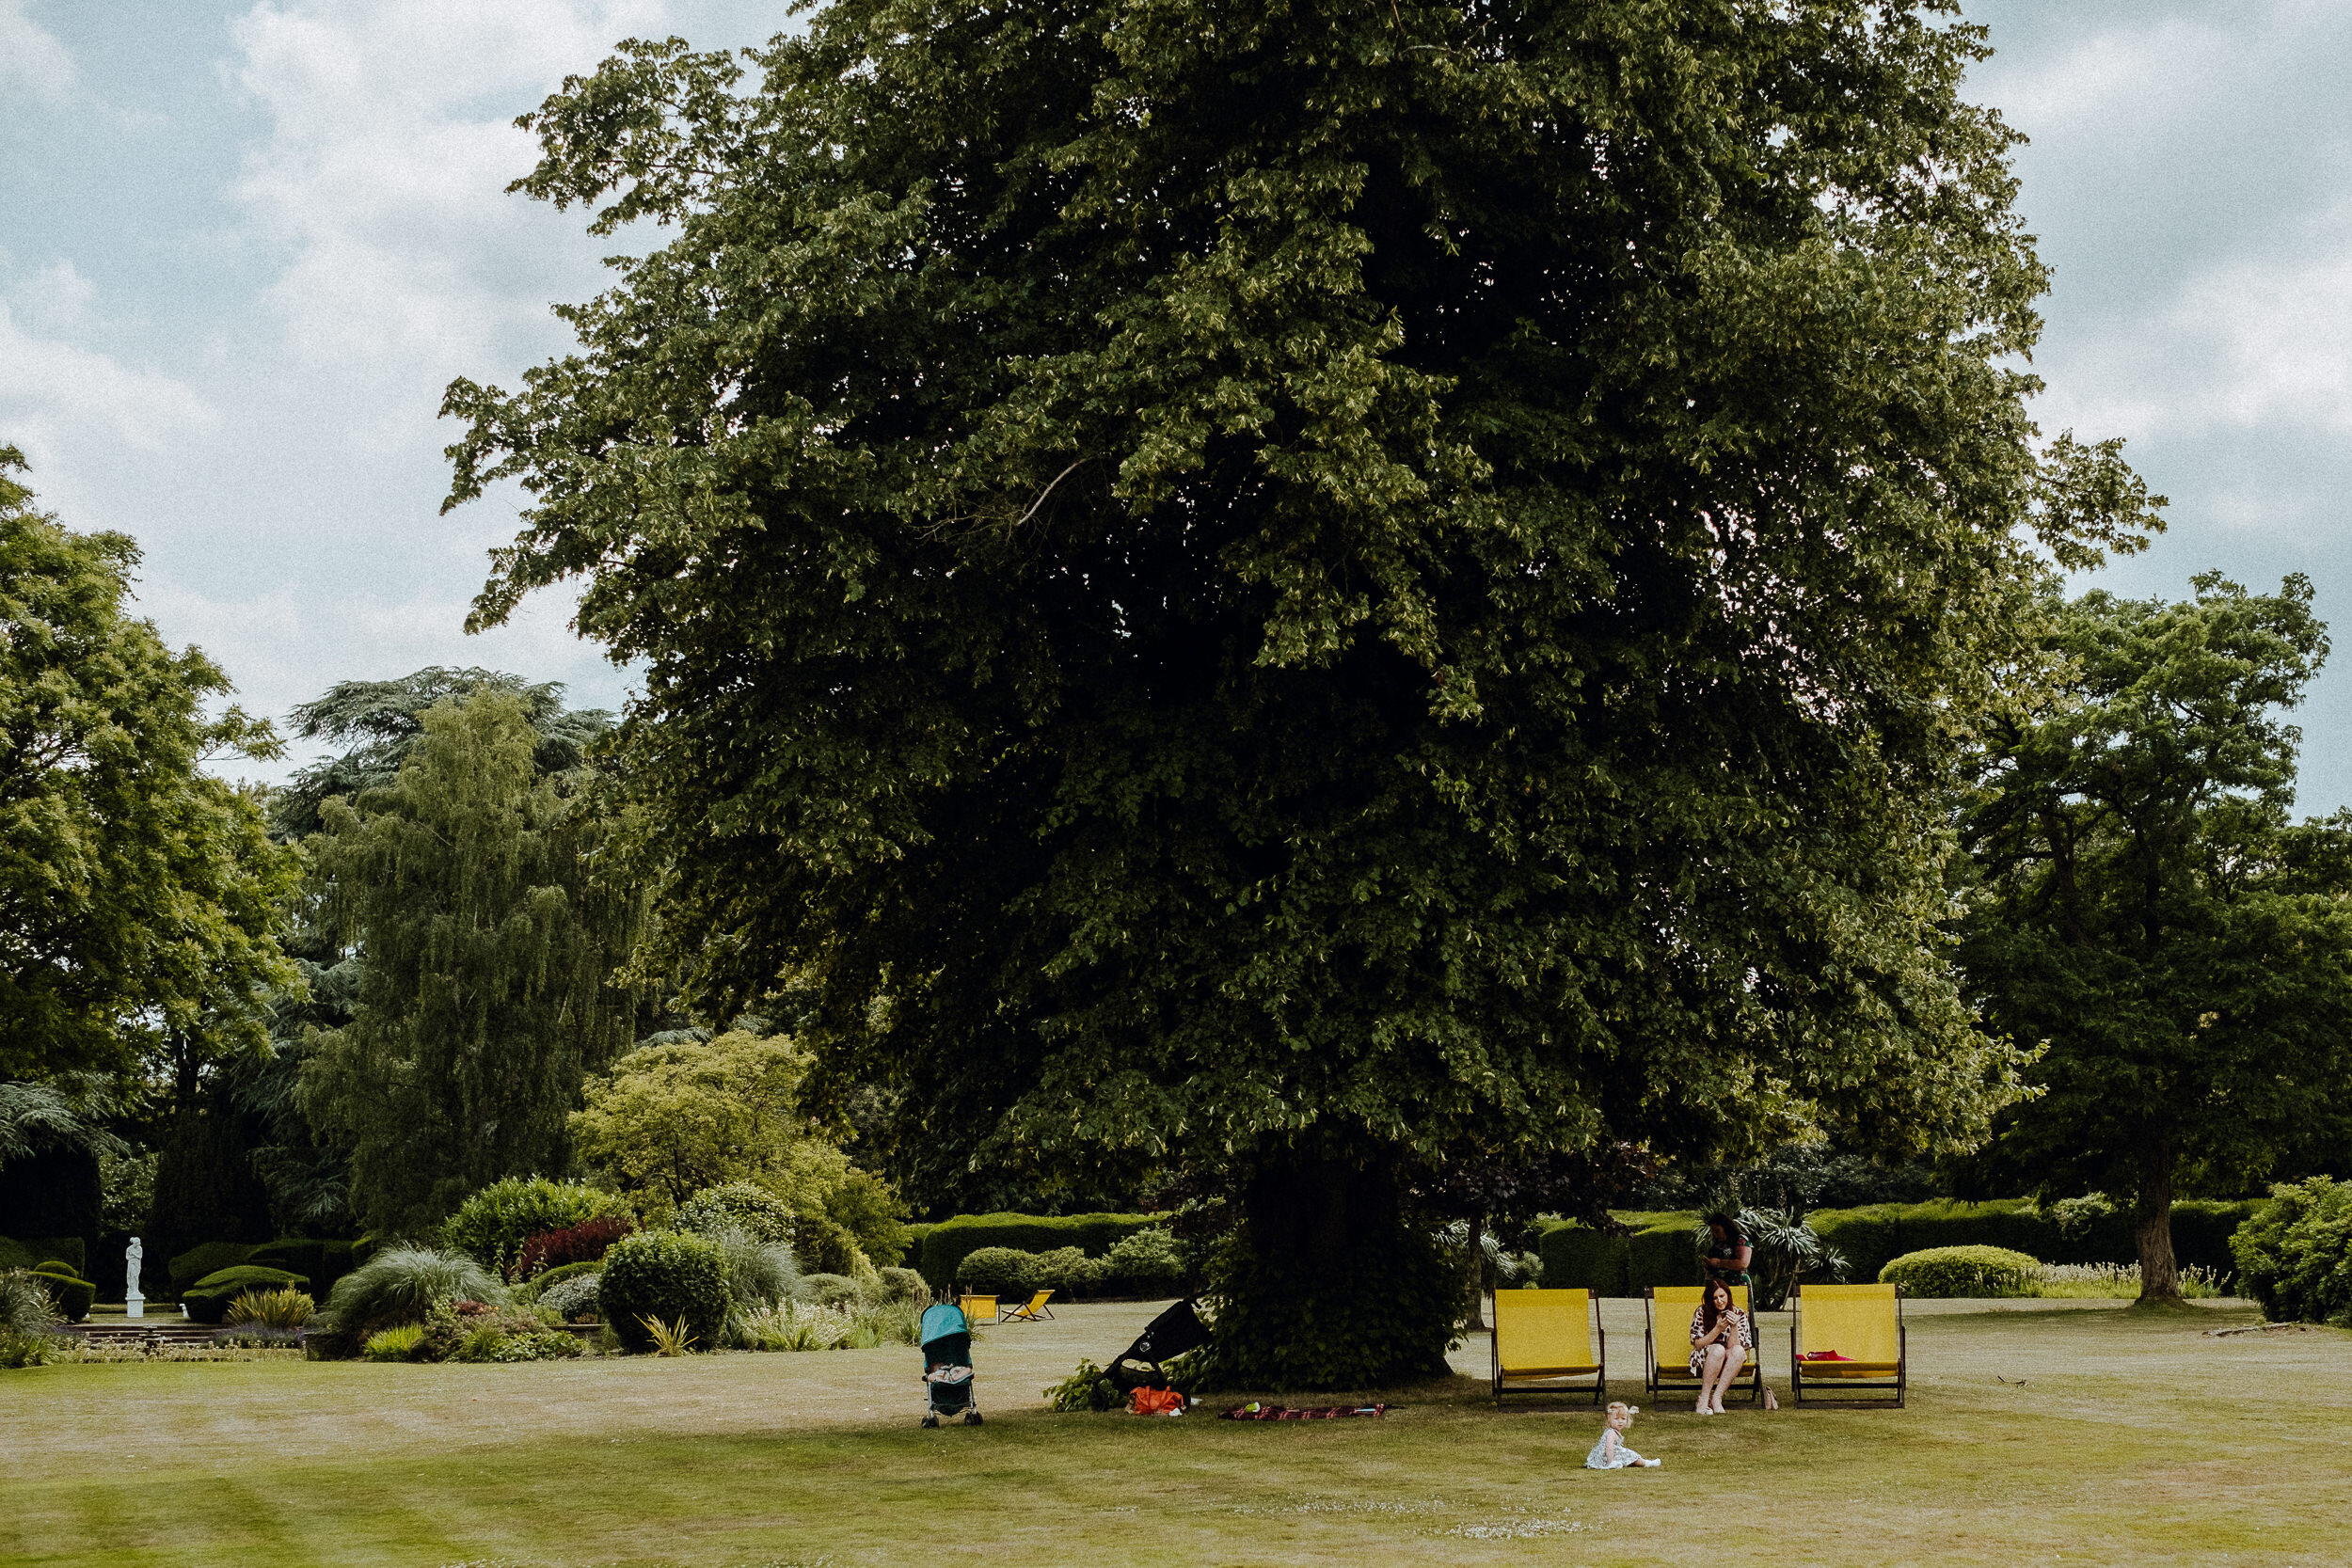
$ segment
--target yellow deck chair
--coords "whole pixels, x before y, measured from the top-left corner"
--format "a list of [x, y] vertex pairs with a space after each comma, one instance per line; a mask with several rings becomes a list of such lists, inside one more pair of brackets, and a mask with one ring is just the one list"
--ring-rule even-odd
[[[1820, 1403], [1855, 1405], [1886, 1404], [1904, 1406], [1907, 1387], [1907, 1330], [1902, 1321], [1900, 1287], [1889, 1284], [1799, 1285], [1791, 1293], [1792, 1390], [1797, 1402]], [[1823, 1398], [1831, 1388], [1840, 1393], [1873, 1389], [1873, 1397], [1863, 1399]], [[1834, 1351], [1846, 1359], [1826, 1363], [1805, 1357]]]
[[[1666, 1392], [1689, 1391], [1695, 1397], [1701, 1380], [1689, 1370], [1690, 1320], [1699, 1309], [1705, 1286], [1650, 1287], [1646, 1292], [1645, 1351], [1646, 1388], [1653, 1400]], [[1760, 1404], [1764, 1391], [1759, 1345], [1752, 1347], [1732, 1387], [1744, 1389], [1751, 1400]], [[1734, 1305], [1749, 1317], [1750, 1338], [1758, 1338], [1747, 1285], [1731, 1286]]]
[[1590, 1378], [1593, 1402], [1598, 1405], [1606, 1396], [1605, 1332], [1597, 1323], [1590, 1291], [1582, 1289], [1497, 1290], [1494, 1296], [1494, 1324], [1489, 1342], [1493, 1393], [1498, 1405], [1505, 1392], [1584, 1392], [1581, 1380]]
[[1003, 1323], [1046, 1321], [1054, 1319], [1046, 1305], [1056, 1291], [1048, 1289], [1036, 1291], [1028, 1301], [1002, 1310], [999, 1318]]
[[970, 1324], [994, 1323], [999, 1321], [998, 1296], [993, 1295], [965, 1294], [959, 1297], [958, 1304]]

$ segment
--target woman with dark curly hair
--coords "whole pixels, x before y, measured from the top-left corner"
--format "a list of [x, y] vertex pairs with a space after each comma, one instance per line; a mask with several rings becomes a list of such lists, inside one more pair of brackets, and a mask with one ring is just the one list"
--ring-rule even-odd
[[1706, 1217], [1710, 1240], [1702, 1259], [1707, 1282], [1720, 1281], [1731, 1285], [1748, 1285], [1752, 1283], [1748, 1274], [1754, 1252], [1735, 1216], [1729, 1212], [1719, 1211]]

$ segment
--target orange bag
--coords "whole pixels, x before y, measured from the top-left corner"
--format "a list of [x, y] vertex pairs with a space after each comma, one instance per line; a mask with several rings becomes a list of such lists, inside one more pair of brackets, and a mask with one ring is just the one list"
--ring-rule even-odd
[[1181, 1413], [1184, 1407], [1184, 1397], [1178, 1391], [1171, 1389], [1155, 1390], [1149, 1388], [1139, 1387], [1134, 1390], [1132, 1402], [1132, 1413], [1138, 1415], [1173, 1415]]

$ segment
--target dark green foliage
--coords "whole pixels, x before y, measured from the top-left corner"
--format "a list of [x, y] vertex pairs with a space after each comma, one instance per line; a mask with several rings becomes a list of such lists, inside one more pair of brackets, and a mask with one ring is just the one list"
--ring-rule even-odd
[[537, 1177], [515, 1177], [490, 1183], [467, 1196], [441, 1227], [444, 1243], [496, 1272], [507, 1271], [518, 1261], [526, 1240], [536, 1234], [562, 1230], [588, 1220], [627, 1211], [627, 1204], [615, 1195], [575, 1181], [558, 1181]]
[[1104, 1412], [1119, 1408], [1119, 1392], [1103, 1369], [1089, 1360], [1082, 1359], [1069, 1379], [1041, 1390], [1053, 1411], [1062, 1413]]
[[2026, 1295], [2039, 1260], [2030, 1254], [1999, 1246], [1979, 1244], [1937, 1247], [1907, 1253], [1885, 1263], [1877, 1275], [1879, 1282], [1898, 1284], [1906, 1295], [1922, 1298], [1995, 1298]]
[[58, 1316], [65, 1321], [77, 1322], [86, 1319], [96, 1297], [96, 1286], [61, 1262], [35, 1268], [32, 1276], [50, 1290], [56, 1301]]
[[643, 902], [633, 891], [590, 874], [607, 828], [580, 800], [570, 780], [540, 774], [533, 760], [538, 739], [518, 699], [490, 691], [426, 711], [421, 734], [389, 787], [325, 806], [326, 831], [308, 841], [317, 878], [328, 891], [326, 924], [358, 946], [363, 966], [358, 1005], [350, 1024], [321, 1036], [303, 1070], [302, 1106], [348, 1148], [358, 1217], [373, 1227], [416, 1231], [444, 1219], [469, 1193], [506, 1177], [569, 1166], [566, 1119], [580, 1101], [582, 1081], [633, 1038], [637, 998], [609, 984], [637, 933]]
[[[17, 1266], [31, 1267], [54, 1261], [63, 1263], [76, 1275], [85, 1275], [87, 1272], [87, 1257], [83, 1239], [77, 1235], [32, 1239], [12, 1244], [0, 1238], [0, 1267]], [[24, 1259], [20, 1265], [8, 1260], [10, 1247], [20, 1252]]]
[[[1880, 1205], [1847, 1211], [1817, 1211], [1807, 1218], [1824, 1243], [1847, 1256], [1853, 1279], [1875, 1278], [1886, 1262], [1904, 1253], [1936, 1247], [1991, 1245], [2024, 1252], [2045, 1261], [2063, 1263], [2126, 1263], [2137, 1259], [2137, 1241], [2129, 1216], [2112, 1212], [2069, 1228], [2058, 1220], [2056, 1204], [2042, 1209], [2026, 1198], [1967, 1203], [1948, 1199], [1915, 1205]], [[2244, 1217], [2261, 1206], [2258, 1202], [2185, 1201], [2173, 1207], [2175, 1254], [2180, 1264], [2199, 1266], [2218, 1275], [2234, 1269], [2227, 1238]]]
[[279, 1238], [258, 1245], [241, 1261], [282, 1268], [310, 1277], [314, 1293], [326, 1300], [336, 1283], [352, 1269], [351, 1256], [353, 1243], [347, 1241], [301, 1238]]
[[1073, 1245], [1090, 1256], [1104, 1254], [1115, 1243], [1143, 1228], [1167, 1223], [1167, 1215], [1102, 1213], [1053, 1216], [1002, 1213], [959, 1216], [931, 1226], [921, 1238], [919, 1270], [934, 1291], [946, 1291], [962, 1282], [961, 1269], [966, 1256], [983, 1247], [1004, 1247], [1037, 1254]]
[[[270, 1212], [268, 1188], [253, 1168], [255, 1122], [236, 1106], [229, 1083], [216, 1073], [201, 1073], [199, 1062], [183, 1060], [159, 1156], [152, 1209], [143, 1234], [151, 1258], [170, 1259], [205, 1243], [259, 1244], [277, 1234]], [[180, 1290], [193, 1275], [175, 1276], [171, 1289]]]
[[300, 874], [295, 855], [268, 842], [257, 793], [216, 777], [203, 764], [281, 754], [275, 734], [232, 705], [206, 714], [232, 689], [223, 673], [193, 646], [175, 655], [132, 600], [139, 547], [124, 533], [75, 534], [35, 508], [31, 494], [12, 476], [25, 466], [19, 450], [0, 444], [0, 1079], [133, 1067], [142, 1051], [202, 1036], [215, 1056], [261, 1047], [269, 994], [295, 978], [275, 942], [279, 901]]
[[44, 1259], [35, 1252], [31, 1244], [0, 1236], [0, 1271], [12, 1270], [28, 1270]]
[[2207, 572], [2188, 603], [2128, 601], [2096, 591], [2063, 608], [2050, 639], [2071, 668], [2062, 698], [2027, 721], [1995, 725], [1975, 765], [1960, 820], [1977, 876], [1958, 953], [1991, 1027], [2049, 1047], [2032, 1070], [2044, 1092], [2010, 1110], [1987, 1162], [2026, 1185], [2129, 1194], [2145, 1297], [2176, 1299], [2177, 1240], [2169, 1227], [2177, 1186], [2239, 1190], [2280, 1170], [2327, 1160], [2352, 1140], [2352, 814], [2292, 824], [2300, 731], [2286, 721], [2329, 649], [2308, 579], [2290, 576], [2276, 594], [2255, 594]]
[[1622, 1296], [1630, 1293], [1628, 1285], [1628, 1245], [1625, 1238], [1575, 1222], [1557, 1222], [1542, 1227], [1537, 1250], [1542, 1261], [1541, 1278], [1546, 1288], [1584, 1289], [1600, 1295]]
[[2230, 1243], [2241, 1291], [2261, 1303], [2266, 1320], [2321, 1322], [2352, 1327], [2352, 1186], [2318, 1176], [2301, 1183], [2274, 1186], [2270, 1203], [2244, 1222]]
[[907, 1255], [910, 1243], [904, 1223], [909, 1208], [886, 1183], [869, 1173], [852, 1169], [824, 1195], [826, 1215], [852, 1238], [876, 1267], [897, 1266]]
[[242, 1292], [289, 1288], [307, 1291], [310, 1282], [307, 1278], [284, 1270], [241, 1263], [207, 1275], [181, 1292], [181, 1305], [190, 1321], [211, 1324], [220, 1324], [230, 1303]]
[[1983, 35], [1929, 4], [1542, 7], [851, 4], [741, 62], [639, 42], [531, 117], [546, 155], [523, 188], [617, 224], [658, 216], [677, 235], [568, 317], [580, 347], [513, 393], [456, 382], [453, 504], [513, 478], [531, 499], [473, 621], [496, 624], [529, 592], [578, 578], [580, 631], [646, 671], [612, 772], [668, 905], [651, 963], [720, 1018], [795, 977], [821, 1091], [839, 1104], [882, 1079], [894, 1177], [933, 1209], [975, 1168], [1009, 1180], [1113, 1181], [1162, 1166], [1235, 1185], [1330, 1159], [1366, 1171], [1597, 1153], [1622, 1141], [1702, 1157], [1786, 1135], [1784, 1108], [1875, 1152], [1964, 1144], [2009, 1097], [2014, 1053], [1978, 1033], [1941, 960], [1947, 784], [1955, 752], [2017, 673], [2031, 680], [2040, 546], [2084, 565], [2142, 514], [2112, 451], [2064, 445], [2043, 466], [2023, 401], [2042, 271], [2014, 214], [2007, 128], [1959, 97]]
[[206, 1275], [246, 1262], [255, 1248], [255, 1243], [221, 1242], [206, 1242], [170, 1258], [167, 1268], [174, 1294], [182, 1292]]
[[1170, 1231], [1160, 1226], [1134, 1232], [1112, 1244], [1099, 1260], [1089, 1290], [1097, 1297], [1159, 1298], [1182, 1293], [1192, 1275], [1190, 1253]]
[[615, 1244], [603, 1260], [598, 1310], [628, 1350], [643, 1354], [653, 1347], [643, 1319], [653, 1318], [666, 1323], [684, 1318], [699, 1350], [718, 1347], [731, 1301], [724, 1255], [717, 1243], [685, 1231], [632, 1234]]
[[95, 1244], [103, 1229], [102, 1160], [122, 1155], [128, 1148], [105, 1124], [108, 1117], [125, 1108], [120, 1096], [96, 1077], [76, 1075], [49, 1083], [0, 1083], [0, 1214], [19, 1236], [72, 1237], [77, 1270], [83, 1261], [85, 1243]]
[[1230, 1238], [1211, 1258], [1207, 1289], [1219, 1302], [1211, 1343], [1196, 1374], [1200, 1388], [1371, 1390], [1447, 1372], [1443, 1356], [1460, 1320], [1460, 1266], [1428, 1233], [1403, 1227], [1384, 1234], [1372, 1231], [1349, 1237], [1334, 1269], [1327, 1259], [1312, 1263], [1289, 1249], [1253, 1245], [1247, 1234]]
[[583, 767], [588, 747], [611, 726], [611, 715], [600, 710], [565, 710], [561, 682], [532, 683], [517, 675], [483, 669], [427, 668], [390, 681], [345, 681], [293, 710], [292, 728], [299, 739], [346, 742], [348, 751], [298, 771], [290, 784], [273, 795], [270, 805], [273, 827], [282, 837], [300, 838], [321, 830], [323, 803], [331, 797], [354, 798], [394, 784], [400, 768], [423, 736], [423, 715], [440, 702], [461, 702], [486, 691], [514, 697], [538, 738], [532, 762], [543, 775], [571, 774]]

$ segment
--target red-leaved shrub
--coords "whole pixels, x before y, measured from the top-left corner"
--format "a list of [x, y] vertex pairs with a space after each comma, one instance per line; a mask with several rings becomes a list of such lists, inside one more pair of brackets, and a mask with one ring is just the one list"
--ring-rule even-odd
[[628, 1216], [613, 1215], [595, 1218], [563, 1229], [533, 1234], [526, 1238], [517, 1259], [516, 1276], [527, 1279], [550, 1269], [576, 1262], [598, 1262], [613, 1243], [638, 1227]]

